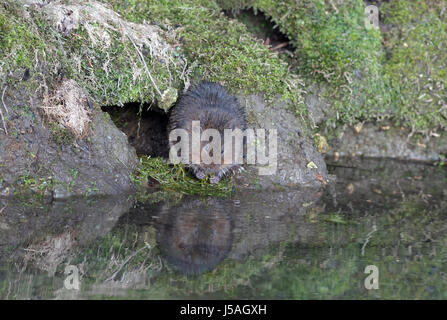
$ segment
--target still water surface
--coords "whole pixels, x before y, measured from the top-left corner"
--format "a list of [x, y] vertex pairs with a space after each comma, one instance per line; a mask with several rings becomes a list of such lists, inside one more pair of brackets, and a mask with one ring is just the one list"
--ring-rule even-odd
[[[29, 202], [25, 199], [0, 199], [0, 251], [0, 299], [86, 299], [119, 298], [142, 299], [230, 299], [398, 299], [447, 298], [447, 169], [388, 161], [363, 161], [329, 167], [336, 180], [323, 190], [287, 189], [239, 191], [227, 199], [200, 198], [173, 194], [160, 202], [134, 202], [131, 195], [109, 198], [73, 199], [46, 204]], [[63, 282], [68, 277], [63, 273], [67, 265], [74, 265], [79, 272], [80, 290], [67, 290]], [[371, 265], [377, 267], [379, 289], [365, 288], [365, 268]]]

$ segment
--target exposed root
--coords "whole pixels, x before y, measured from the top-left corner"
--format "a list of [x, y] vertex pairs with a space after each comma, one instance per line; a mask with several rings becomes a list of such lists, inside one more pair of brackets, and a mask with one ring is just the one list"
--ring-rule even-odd
[[[0, 114], [2, 121], [5, 134], [8, 135], [8, 133], [4, 117], [3, 113], [0, 107]], [[1, 98], [3, 106], [7, 114], [8, 114], [8, 110], [4, 101], [4, 95], [7, 87], [5, 87], [3, 91], [2, 98]]]

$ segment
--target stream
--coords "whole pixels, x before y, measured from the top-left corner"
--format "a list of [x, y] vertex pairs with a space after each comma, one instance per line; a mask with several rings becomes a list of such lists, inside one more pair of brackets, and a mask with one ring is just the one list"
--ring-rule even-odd
[[161, 201], [138, 202], [129, 194], [116, 197], [83, 197], [49, 202], [33, 201], [23, 197], [0, 198], [0, 299], [301, 299], [447, 299], [447, 172], [445, 168], [387, 160], [345, 160], [342, 165], [329, 160], [329, 170], [334, 179], [323, 190], [277, 187], [272, 190], [241, 190], [224, 199], [201, 198], [173, 193]]

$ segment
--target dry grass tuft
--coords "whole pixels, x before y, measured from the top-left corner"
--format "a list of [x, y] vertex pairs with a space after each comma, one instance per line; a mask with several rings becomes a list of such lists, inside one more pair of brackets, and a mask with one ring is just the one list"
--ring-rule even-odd
[[64, 79], [54, 93], [53, 95], [45, 95], [42, 108], [45, 114], [78, 137], [83, 137], [87, 134], [90, 122], [91, 122], [89, 105], [87, 99], [87, 97], [83, 91], [75, 81], [70, 79]]

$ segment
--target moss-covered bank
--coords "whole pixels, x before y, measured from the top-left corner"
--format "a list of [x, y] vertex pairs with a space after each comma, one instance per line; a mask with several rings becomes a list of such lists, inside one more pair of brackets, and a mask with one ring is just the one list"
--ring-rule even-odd
[[[18, 2], [6, 1], [0, 6], [0, 89], [4, 103], [1, 130], [21, 139], [22, 128], [20, 115], [27, 108], [43, 117], [31, 117], [36, 125], [42, 125], [50, 135], [52, 143], [72, 147], [79, 143], [75, 130], [60, 121], [61, 117], [49, 116], [48, 111], [52, 104], [60, 106], [61, 88], [65, 88], [69, 78], [79, 95], [74, 101], [83, 102], [81, 110], [91, 118], [85, 121], [93, 133], [96, 125], [91, 119], [100, 112], [99, 105], [119, 105], [135, 101], [169, 107], [181, 91], [195, 81], [206, 80], [219, 82], [244, 99], [251, 95], [259, 95], [266, 99], [265, 112], [272, 106], [276, 115], [279, 101], [300, 120], [296, 127], [287, 127], [292, 136], [308, 136], [312, 128], [326, 136], [335, 134], [332, 128], [366, 121], [389, 120], [397, 127], [404, 127], [409, 132], [431, 133], [445, 129], [447, 115], [445, 86], [446, 78], [445, 0], [383, 2], [380, 8], [382, 24], [380, 30], [365, 28], [364, 2], [360, 0], [335, 1], [315, 0], [291, 1], [252, 0], [120, 1], [113, 0], [91, 1], [57, 1], [44, 4], [36, 0], [22, 0]], [[288, 64], [252, 34], [242, 22], [227, 16], [225, 10], [236, 12], [243, 8], [251, 8], [268, 16], [290, 40], [296, 49]], [[314, 92], [324, 115], [316, 121], [310, 104], [306, 99]], [[35, 162], [36, 150], [28, 150], [27, 163]], [[89, 143], [89, 131], [84, 129], [82, 138]], [[296, 137], [292, 140], [283, 139], [290, 144], [299, 144]], [[260, 113], [253, 109], [253, 124]], [[287, 113], [270, 121], [287, 118]], [[33, 96], [34, 103], [20, 102], [27, 100]], [[21, 175], [34, 175], [23, 171]]]
[[[251, 93], [266, 99], [266, 106], [275, 102], [278, 108], [292, 110], [301, 123], [290, 129], [291, 136], [305, 135], [310, 123], [307, 119], [303, 101], [301, 80], [289, 71], [287, 64], [250, 34], [242, 23], [225, 16], [218, 5], [212, 1], [118, 1], [88, 2], [78, 1], [42, 3], [32, 0], [24, 0], [20, 2], [6, 2], [0, 7], [2, 38], [1, 86], [6, 90], [6, 105], [12, 108], [19, 95], [25, 100], [32, 96], [37, 101], [31, 108], [41, 116], [36, 123], [52, 135], [51, 142], [58, 146], [72, 148], [83, 142], [91, 143], [96, 124], [91, 119], [99, 114], [99, 105], [119, 105], [134, 101], [151, 104], [166, 108], [176, 100], [178, 93], [195, 81], [208, 80], [222, 83], [233, 93], [245, 97]], [[67, 114], [84, 115], [73, 126], [67, 125]], [[20, 120], [11, 123], [9, 114], [5, 122], [6, 129], [16, 127]], [[133, 167], [134, 160], [131, 165], [124, 163], [127, 170]], [[252, 112], [252, 118], [256, 122], [257, 113]], [[306, 163], [318, 160], [303, 158]], [[80, 126], [86, 130], [74, 130]], [[80, 174], [81, 182], [86, 175]], [[34, 159], [23, 159], [30, 162]]]
[[112, 5], [115, 10], [131, 21], [138, 22], [149, 21], [166, 29], [174, 28], [177, 41], [179, 46], [191, 65], [195, 66], [192, 77], [197, 80], [206, 80], [219, 82], [228, 87], [233, 93], [254, 94], [263, 93], [268, 99], [272, 99], [278, 95], [296, 106], [296, 110], [299, 114], [303, 113], [302, 84], [298, 78], [289, 72], [286, 64], [278, 58], [276, 54], [270, 51], [255, 38], [248, 33], [245, 25], [236, 20], [227, 18], [215, 1], [190, 0], [184, 1], [177, 0], [171, 1], [123, 1], [103, 0]]
[[306, 80], [306, 89], [312, 82], [317, 82], [321, 91], [321, 97], [327, 101], [332, 113], [328, 111], [327, 122], [331, 126], [344, 123], [353, 124], [359, 121], [371, 120], [392, 119], [396, 125], [423, 132], [445, 128], [447, 120], [445, 85], [447, 80], [446, 69], [446, 11], [447, 3], [443, 0], [413, 1], [386, 1], [380, 6], [381, 30], [365, 29], [365, 3], [360, 0], [336, 1], [313, 0], [293, 1], [245, 0], [218, 0], [219, 5], [226, 9], [254, 8], [266, 14], [289, 38], [296, 47], [296, 75]]

